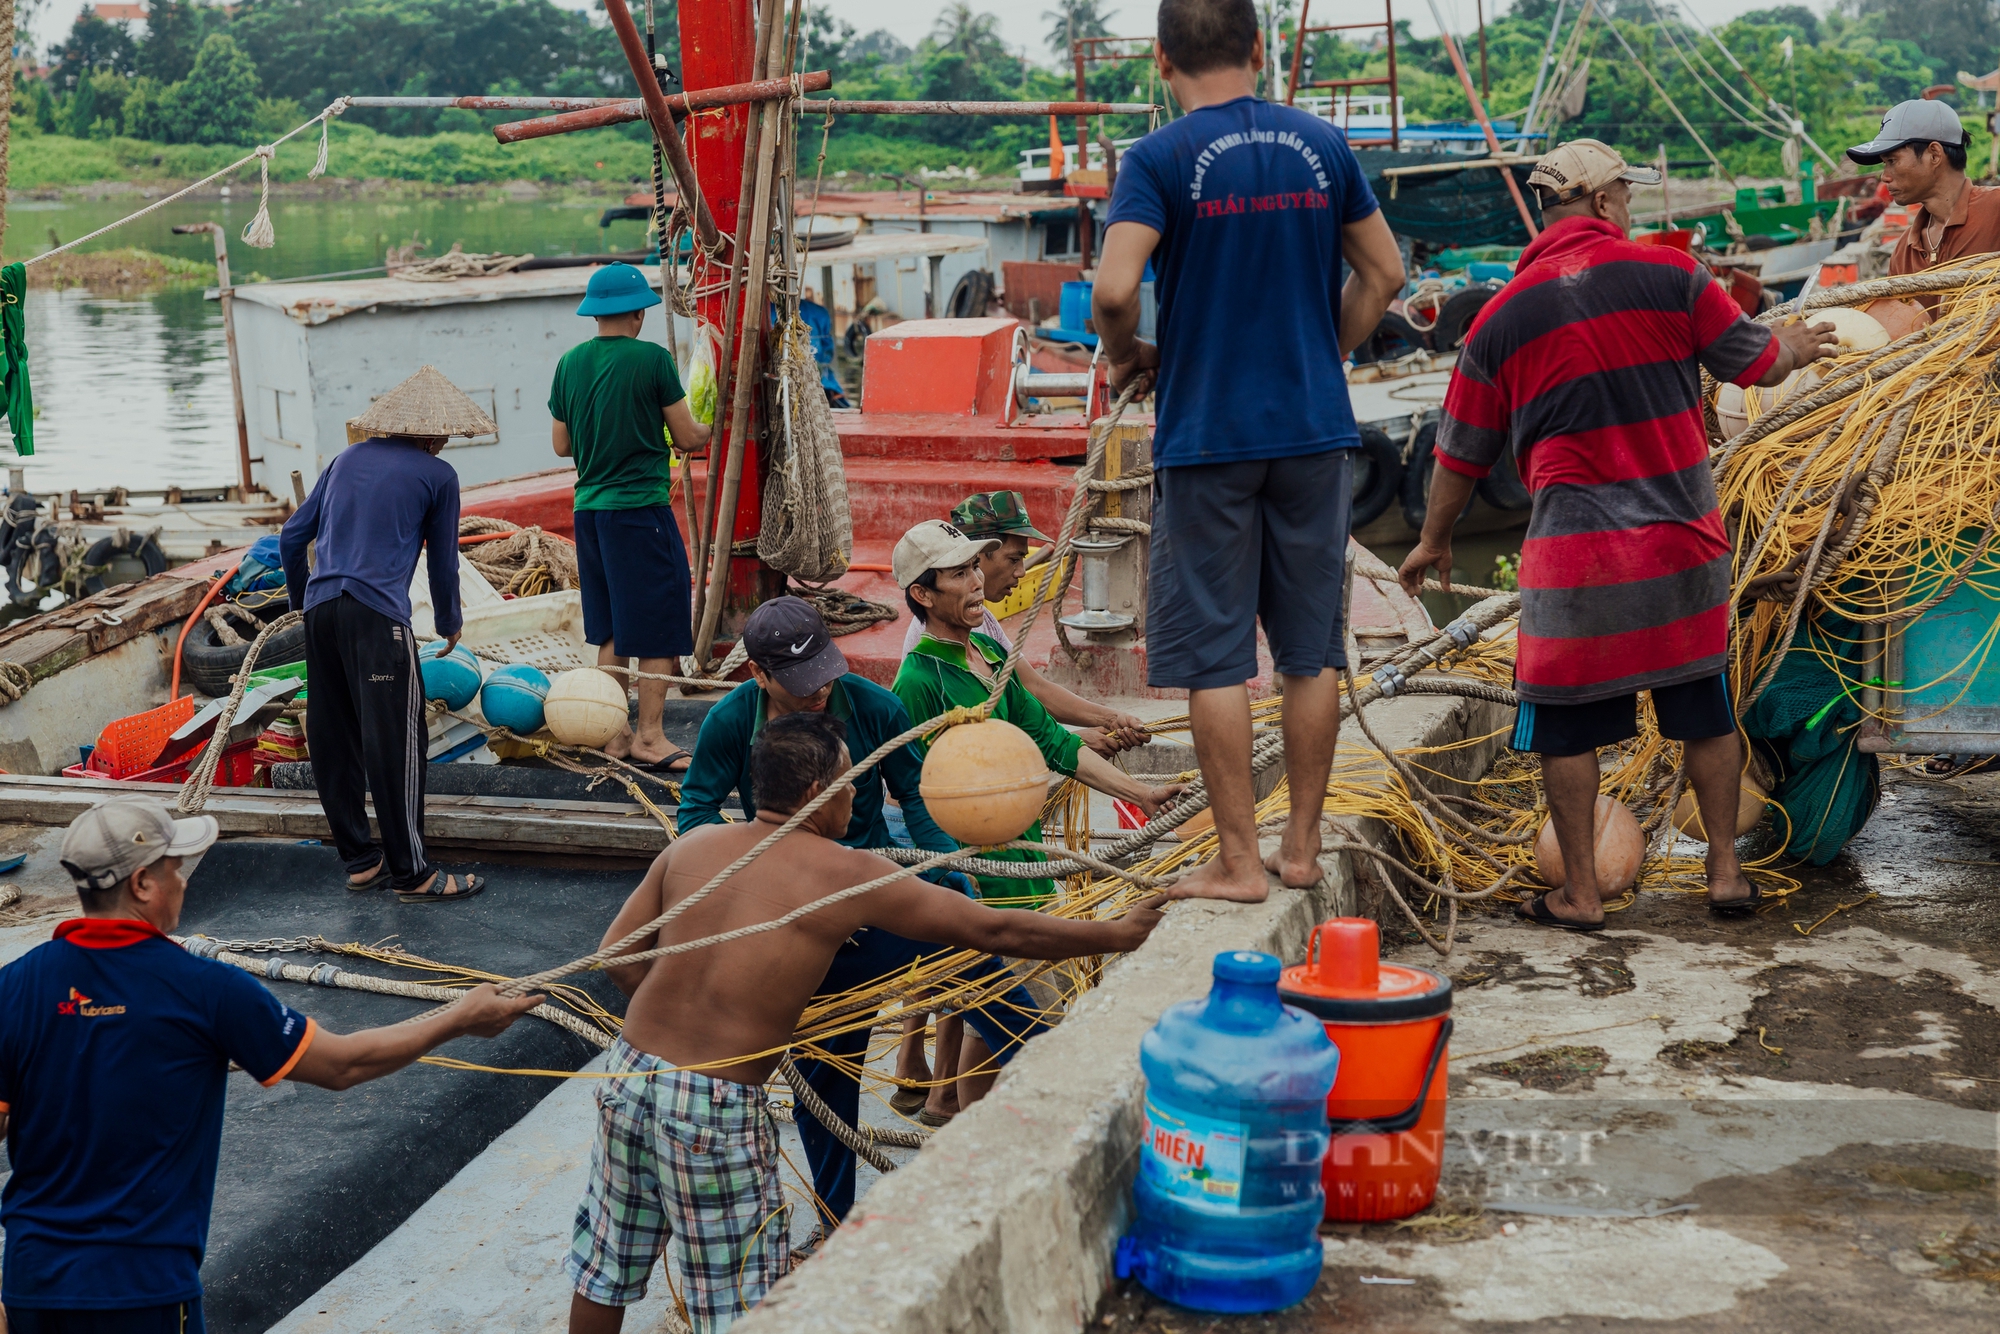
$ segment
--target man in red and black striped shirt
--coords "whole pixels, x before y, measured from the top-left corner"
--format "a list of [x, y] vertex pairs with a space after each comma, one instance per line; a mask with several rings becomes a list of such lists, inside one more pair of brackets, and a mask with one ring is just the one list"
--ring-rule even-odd
[[[1682, 741], [1705, 828], [1734, 830], [1741, 760], [1725, 678], [1732, 551], [1717, 506], [1699, 400], [1699, 368], [1729, 383], [1771, 385], [1832, 349], [1831, 324], [1766, 328], [1748, 320], [1702, 265], [1676, 250], [1628, 241], [1630, 182], [1656, 183], [1657, 172], [1630, 168], [1613, 149], [1585, 138], [1547, 154], [1529, 178], [1541, 197], [1546, 229], [1521, 255], [1513, 281], [1481, 310], [1448, 388], [1437, 443], [1428, 522], [1401, 575], [1413, 594], [1428, 567], [1449, 582], [1451, 526], [1474, 487], [1510, 447], [1534, 503], [1522, 554], [1515, 749], [1537, 752], [1566, 871], [1565, 886], [1523, 906], [1522, 915], [1541, 924], [1599, 931], [1604, 920], [1593, 853], [1598, 748], [1636, 735], [1636, 692], [1650, 690], [1663, 737]], [[1711, 908], [1744, 913], [1758, 901], [1726, 836], [1709, 843], [1707, 874]]]

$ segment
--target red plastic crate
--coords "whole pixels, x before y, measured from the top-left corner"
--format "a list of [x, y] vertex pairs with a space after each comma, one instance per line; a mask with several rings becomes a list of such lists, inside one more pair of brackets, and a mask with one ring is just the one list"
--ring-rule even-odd
[[171, 735], [195, 715], [196, 701], [191, 693], [154, 709], [114, 721], [107, 725], [97, 739], [91, 758], [94, 774], [115, 779], [134, 778], [146, 771], [163, 751]]
[[[174, 763], [125, 775], [117, 775], [83, 764], [72, 765], [63, 770], [63, 776], [77, 778], [117, 778], [121, 781], [151, 783], [185, 783], [206, 747]], [[255, 786], [261, 767], [255, 760], [256, 737], [233, 744], [225, 750], [214, 779], [214, 787]]]

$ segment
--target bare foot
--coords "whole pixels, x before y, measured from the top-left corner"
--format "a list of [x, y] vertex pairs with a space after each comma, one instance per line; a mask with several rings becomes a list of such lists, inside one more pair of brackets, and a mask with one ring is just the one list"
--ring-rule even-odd
[[1754, 887], [1738, 866], [1727, 873], [1710, 873], [1707, 878], [1709, 903], [1718, 905], [1744, 902], [1753, 897], [1755, 892]]
[[1246, 867], [1229, 867], [1219, 856], [1171, 884], [1166, 890], [1169, 897], [1176, 899], [1199, 898], [1259, 904], [1268, 898], [1268, 880], [1263, 866], [1253, 861]]
[[627, 759], [633, 754], [636, 737], [628, 724], [602, 748], [605, 754], [618, 759]]
[[1308, 889], [1323, 880], [1324, 872], [1318, 860], [1322, 848], [1319, 822], [1316, 812], [1314, 818], [1305, 822], [1288, 819], [1279, 848], [1263, 860], [1263, 866], [1269, 872], [1279, 876], [1282, 884], [1289, 888]]

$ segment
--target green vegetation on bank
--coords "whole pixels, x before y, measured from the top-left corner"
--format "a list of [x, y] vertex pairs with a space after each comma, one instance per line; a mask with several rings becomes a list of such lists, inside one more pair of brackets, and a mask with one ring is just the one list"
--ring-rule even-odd
[[[292, 127], [340, 94], [620, 94], [631, 86], [613, 35], [590, 17], [543, 0], [242, 0], [231, 8], [185, 0], [149, 0], [146, 38], [86, 13], [50, 54], [52, 73], [17, 89], [12, 184], [29, 189], [109, 180], [182, 181], [208, 173]], [[1705, 158], [1688, 125], [1733, 173], [1782, 176], [1786, 134], [1756, 120], [1793, 111], [1831, 154], [1872, 134], [1882, 107], [1942, 83], [1974, 134], [1973, 157], [1984, 160], [1989, 142], [1973, 93], [1955, 86], [1956, 71], [1986, 72], [2000, 56], [2000, 7], [1991, 0], [1842, 0], [1825, 16], [1797, 3], [1745, 14], [1710, 34], [1661, 0], [1612, 0], [1594, 7], [1576, 53], [1586, 88], [1579, 114], [1556, 129], [1558, 139], [1592, 135], [1649, 158], [1663, 145], [1677, 163]], [[863, 35], [819, 6], [810, 8], [797, 66], [830, 70], [841, 98], [1029, 100], [1072, 97], [1068, 38], [1151, 27], [1144, 2], [1107, 12], [1109, 0], [1056, 0], [1044, 51], [1009, 49], [973, 0], [945, 0], [931, 33], [911, 48], [881, 30]], [[618, 184], [649, 177], [648, 127], [637, 124], [503, 147], [491, 139], [491, 125], [518, 115], [449, 109], [353, 110], [334, 127], [332, 175], [447, 185], [516, 180]], [[809, 187], [821, 164], [830, 185], [923, 178], [943, 186], [1012, 175], [1022, 151], [1048, 144], [1049, 122], [1033, 118], [843, 117], [829, 127], [809, 115], [797, 128], [798, 180]], [[1516, 0], [1487, 26], [1485, 64], [1495, 116], [1516, 118], [1527, 108], [1557, 0]], [[1400, 22], [1397, 49], [1402, 96], [1410, 119], [1465, 120], [1471, 112], [1441, 41], [1414, 39]], [[1310, 43], [1314, 80], [1366, 77], [1386, 70], [1386, 50], [1322, 33]], [[1164, 101], [1148, 59], [1101, 63], [1088, 70], [1088, 95], [1113, 101]], [[304, 178], [317, 147], [305, 136], [281, 149], [272, 174], [284, 181]], [[662, 53], [679, 69], [675, 0], [658, 0]], [[1091, 128], [1120, 139], [1145, 132], [1146, 118], [1130, 115]], [[1298, 0], [1276, 2], [1286, 47]], [[1557, 44], [1563, 49], [1584, 6], [1571, 2]]]

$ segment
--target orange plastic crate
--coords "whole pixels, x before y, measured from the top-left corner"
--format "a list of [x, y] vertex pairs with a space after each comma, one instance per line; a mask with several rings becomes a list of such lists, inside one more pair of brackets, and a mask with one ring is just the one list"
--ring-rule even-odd
[[93, 773], [116, 779], [122, 779], [149, 769], [173, 734], [194, 715], [197, 703], [191, 694], [151, 710], [114, 721], [105, 728], [97, 740], [89, 768]]

